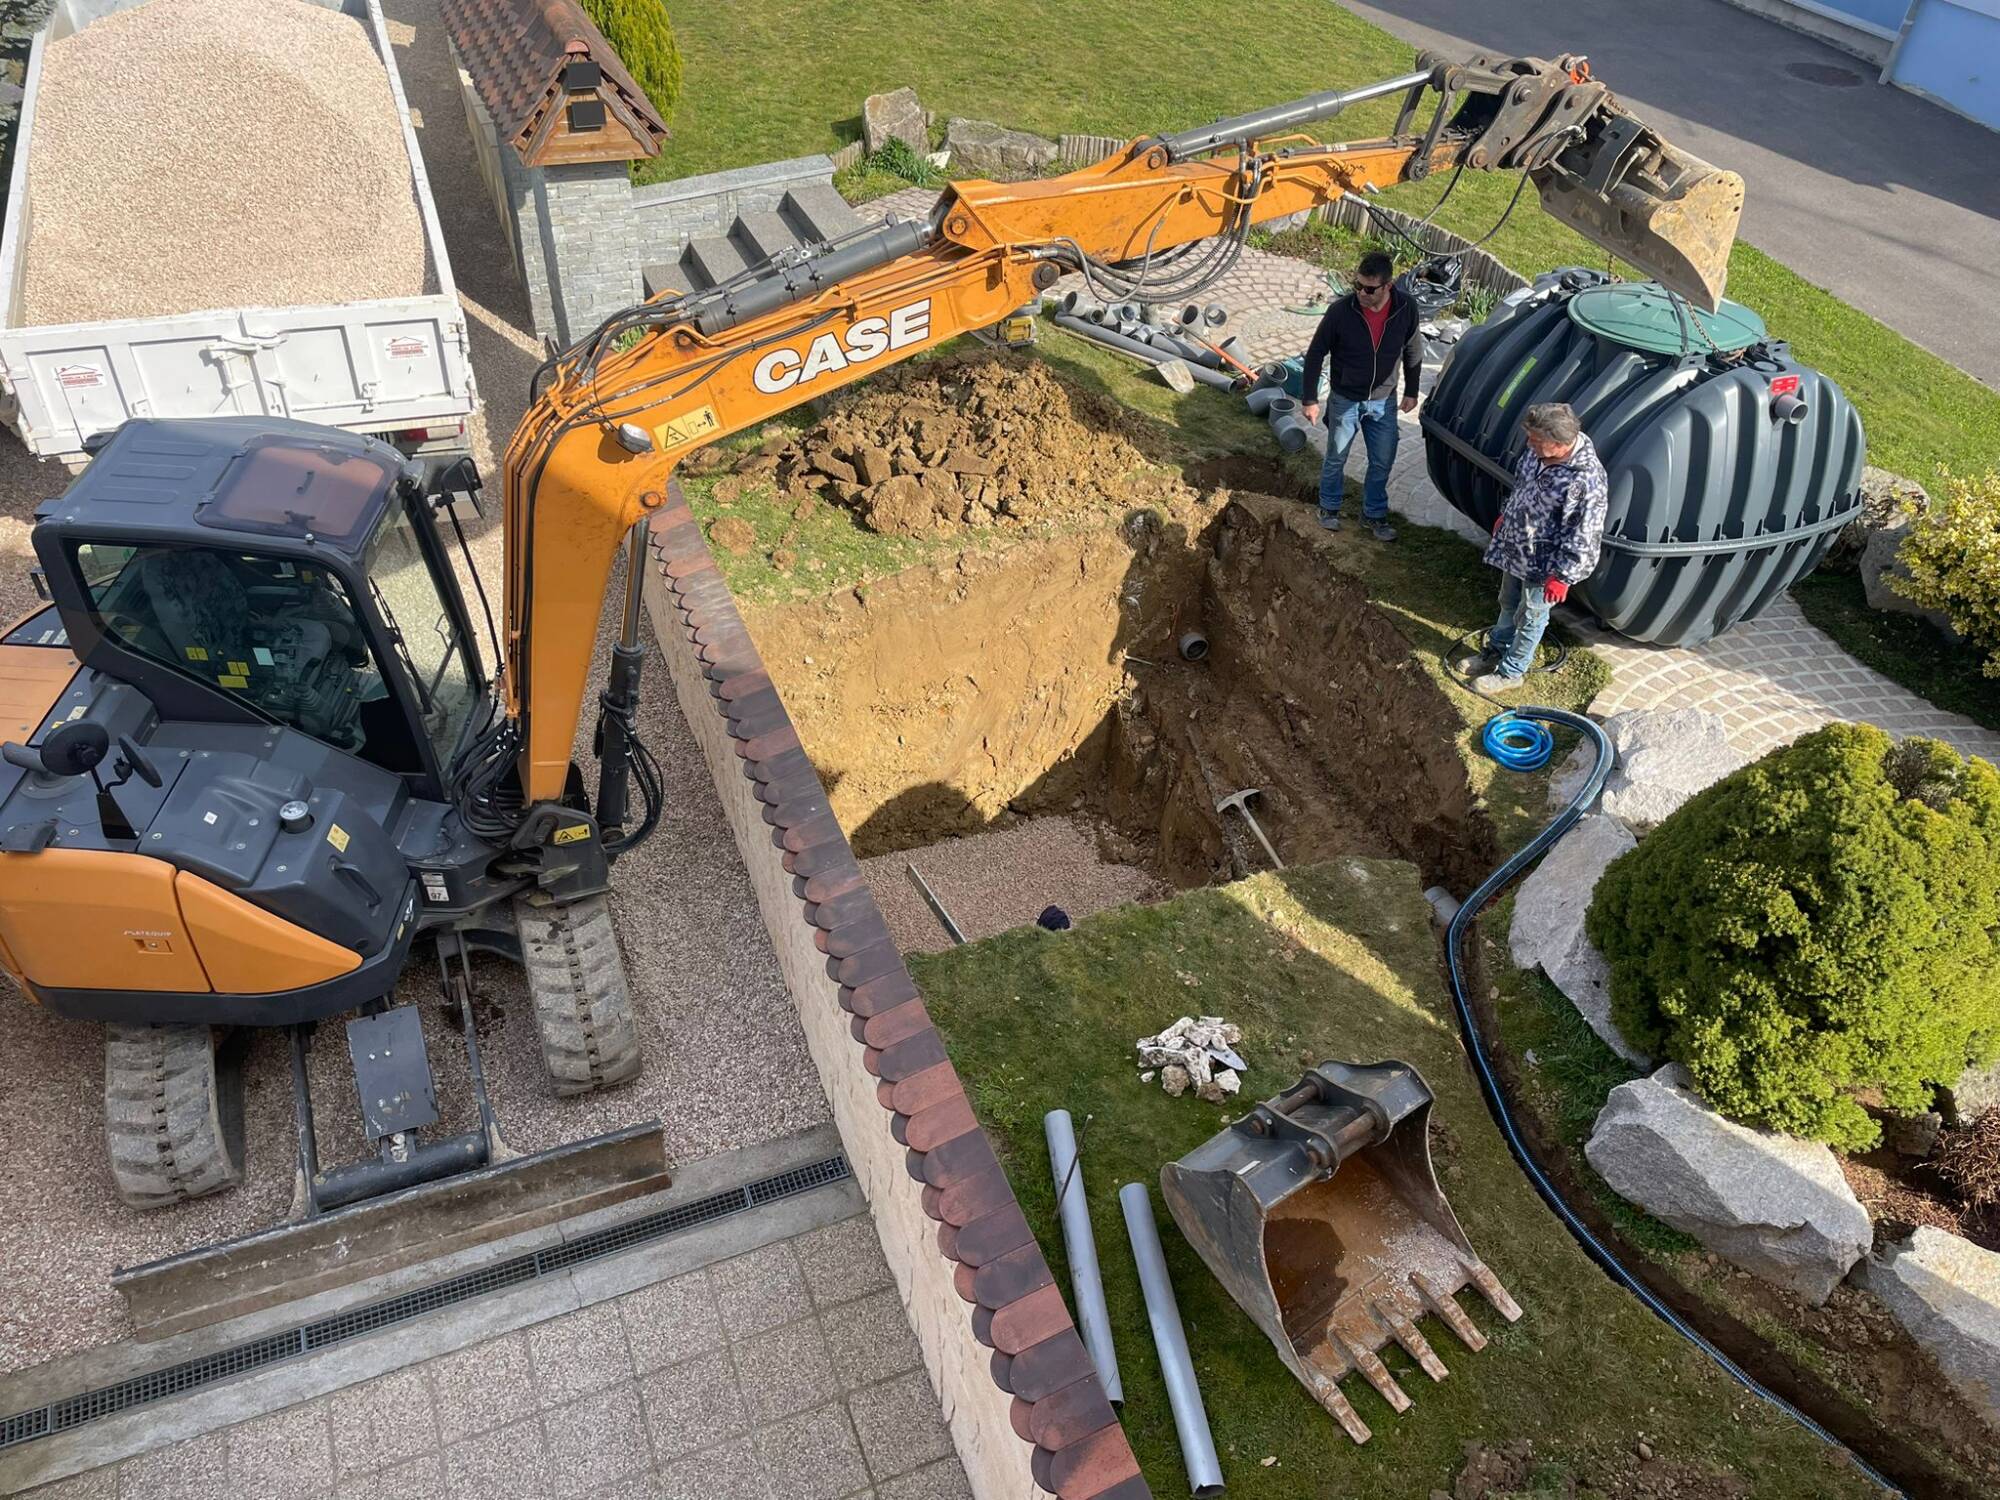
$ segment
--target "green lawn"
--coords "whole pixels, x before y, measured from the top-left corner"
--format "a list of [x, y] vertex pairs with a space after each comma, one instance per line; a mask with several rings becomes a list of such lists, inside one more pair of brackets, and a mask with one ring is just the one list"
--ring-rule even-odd
[[[1755, 1403], [1594, 1268], [1534, 1196], [1493, 1127], [1464, 1064], [1415, 871], [1395, 861], [1338, 860], [1102, 914], [1057, 937], [1030, 928], [909, 963], [1059, 1280], [1068, 1284], [1041, 1121], [1046, 1110], [1065, 1106], [1083, 1127], [1082, 1157], [1125, 1391], [1124, 1423], [1156, 1495], [1186, 1493], [1186, 1482], [1115, 1196], [1125, 1181], [1152, 1183], [1169, 1263], [1230, 1494], [1252, 1500], [1331, 1496], [1404, 1500], [1450, 1487], [1466, 1442], [1533, 1437], [1552, 1481], [1589, 1472], [1594, 1459], [1630, 1452], [1641, 1434], [1670, 1460], [1743, 1474], [1760, 1500], [1863, 1494], [1819, 1444]], [[1264, 1098], [1297, 1080], [1301, 1058], [1404, 1059], [1419, 1067], [1437, 1096], [1433, 1145], [1441, 1182], [1474, 1245], [1525, 1309], [1523, 1321], [1509, 1327], [1471, 1291], [1460, 1300], [1492, 1341], [1473, 1355], [1432, 1319], [1424, 1325], [1451, 1377], [1435, 1386], [1393, 1346], [1384, 1357], [1415, 1406], [1399, 1418], [1357, 1377], [1343, 1386], [1375, 1437], [1357, 1448], [1315, 1404], [1175, 1231], [1157, 1191], [1158, 1168], [1210, 1136], [1231, 1112], [1139, 1082], [1132, 1040], [1195, 1010], [1224, 1013], [1244, 1028], [1245, 1098]]]
[[[1080, 0], [904, 0], [766, 0], [755, 6], [680, 7], [673, 15], [685, 63], [685, 86], [665, 151], [643, 174], [652, 181], [836, 148], [858, 137], [860, 103], [869, 94], [911, 84], [933, 112], [991, 119], [1051, 136], [1066, 132], [1130, 135], [1189, 126], [1266, 103], [1395, 75], [1409, 68], [1412, 50], [1386, 32], [1332, 5], [1272, 10], [1246, 26], [1241, 8], [1218, 0], [1157, 0], [1144, 6]], [[1989, 468], [2000, 449], [2000, 396], [1744, 244], [1732, 256], [1730, 294], [1756, 308], [1802, 358], [1843, 384], [1867, 422], [1873, 461], [1923, 481], [1942, 462], [1964, 473]], [[1604, 265], [1605, 255], [1534, 208], [1533, 193], [1485, 248], [1525, 275], [1570, 263]], [[1514, 178], [1468, 172], [1437, 221], [1475, 239], [1498, 223], [1514, 188]], [[1337, 134], [1349, 140], [1385, 130], [1395, 103], [1382, 100], [1344, 115]], [[1382, 201], [1422, 214], [1442, 185], [1421, 182], [1389, 190]]]

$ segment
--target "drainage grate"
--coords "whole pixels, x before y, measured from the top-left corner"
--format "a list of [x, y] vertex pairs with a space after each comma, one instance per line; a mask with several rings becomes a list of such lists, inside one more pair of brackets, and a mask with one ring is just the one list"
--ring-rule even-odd
[[22, 1412], [0, 1417], [0, 1449], [59, 1433], [143, 1405], [184, 1394], [394, 1326], [487, 1294], [518, 1286], [754, 1208], [849, 1179], [852, 1171], [843, 1155], [816, 1162], [303, 1325]]

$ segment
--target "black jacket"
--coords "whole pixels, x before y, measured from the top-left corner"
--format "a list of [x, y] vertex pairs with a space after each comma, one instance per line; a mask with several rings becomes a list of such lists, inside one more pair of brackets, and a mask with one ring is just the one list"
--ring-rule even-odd
[[1308, 348], [1304, 364], [1304, 402], [1317, 402], [1321, 364], [1331, 359], [1330, 394], [1349, 400], [1378, 399], [1394, 395], [1397, 355], [1400, 348], [1405, 396], [1417, 396], [1424, 346], [1416, 304], [1399, 288], [1391, 287], [1387, 321], [1379, 348], [1375, 345], [1353, 292], [1339, 298], [1325, 313]]

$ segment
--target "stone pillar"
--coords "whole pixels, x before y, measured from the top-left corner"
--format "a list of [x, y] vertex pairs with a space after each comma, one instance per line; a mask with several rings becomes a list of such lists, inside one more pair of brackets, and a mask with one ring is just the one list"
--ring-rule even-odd
[[541, 168], [534, 195], [551, 306], [551, 327], [544, 328], [537, 306], [537, 331], [549, 333], [565, 345], [586, 334], [610, 313], [641, 300], [638, 262], [630, 247], [631, 188], [625, 162], [599, 162]]

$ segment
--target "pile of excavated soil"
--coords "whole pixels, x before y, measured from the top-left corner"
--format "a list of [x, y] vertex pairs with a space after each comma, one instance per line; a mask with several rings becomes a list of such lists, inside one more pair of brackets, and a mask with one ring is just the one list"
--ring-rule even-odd
[[428, 259], [403, 134], [386, 69], [355, 18], [298, 0], [152, 0], [97, 21], [46, 49], [27, 181], [32, 230], [25, 248], [23, 318], [28, 325], [153, 316], [241, 305], [322, 304], [423, 293]]
[[740, 469], [749, 475], [770, 475], [787, 496], [804, 501], [817, 492], [850, 509], [873, 531], [910, 536], [948, 532], [960, 526], [1030, 526], [1088, 509], [1131, 504], [1143, 498], [1145, 459], [1132, 440], [1134, 417], [1118, 404], [1063, 382], [1039, 360], [982, 354], [931, 361], [886, 372], [852, 395], [835, 397], [833, 411], [794, 442], [749, 458]]

